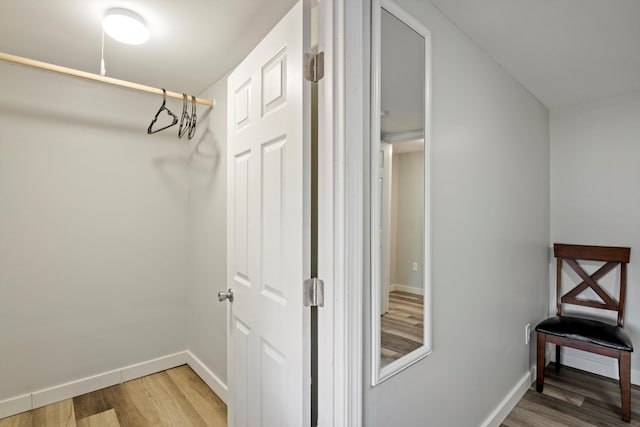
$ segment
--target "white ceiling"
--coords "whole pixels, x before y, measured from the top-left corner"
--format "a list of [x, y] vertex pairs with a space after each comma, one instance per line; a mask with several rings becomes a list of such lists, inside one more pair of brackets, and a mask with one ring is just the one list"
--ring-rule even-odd
[[385, 10], [383, 10], [381, 16], [381, 78], [380, 90], [382, 115], [380, 122], [381, 137], [384, 139], [391, 135], [410, 133], [423, 134], [424, 127], [425, 43], [424, 38], [407, 25]]
[[293, 4], [295, 0], [46, 0], [1, 0], [0, 5], [0, 51], [99, 74], [101, 39], [101, 20], [106, 10], [113, 7], [124, 7], [139, 13], [146, 20], [152, 36], [147, 43], [136, 46], [124, 45], [105, 36], [105, 62], [108, 76], [175, 91], [198, 94], [223, 76], [242, 60], [265, 34], [272, 28]]
[[550, 109], [577, 104], [591, 99], [620, 94], [640, 89], [640, 0], [430, 0], [463, 31]]
[[[127, 46], [105, 38], [106, 75], [180, 92], [197, 94], [231, 70], [292, 5], [296, 0], [67, 0], [2, 0], [0, 4], [0, 51], [97, 73], [99, 69], [101, 31], [100, 24], [104, 11], [112, 7], [126, 7], [138, 12], [147, 20], [152, 34], [150, 41], [140, 46]], [[459, 27], [549, 108], [576, 104], [591, 99], [640, 89], [640, 0], [431, 0]]]

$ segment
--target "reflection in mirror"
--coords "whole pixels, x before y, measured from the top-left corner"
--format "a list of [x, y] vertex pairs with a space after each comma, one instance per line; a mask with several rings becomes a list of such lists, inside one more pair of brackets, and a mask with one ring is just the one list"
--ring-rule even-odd
[[387, 175], [389, 184], [387, 191], [383, 188], [382, 201], [383, 210], [382, 214], [381, 287], [382, 292], [381, 323], [381, 357], [383, 366], [423, 346], [424, 326], [424, 248], [423, 244], [424, 192], [423, 140], [416, 140], [391, 144], [382, 142], [383, 150], [389, 153], [390, 160], [381, 180]]
[[425, 135], [428, 101], [428, 31], [392, 2], [385, 1], [374, 13], [373, 89], [372, 146], [372, 220], [372, 257], [373, 369], [373, 384], [378, 383], [423, 357], [430, 352], [428, 318], [425, 301], [429, 299], [428, 226], [426, 206], [426, 163]]

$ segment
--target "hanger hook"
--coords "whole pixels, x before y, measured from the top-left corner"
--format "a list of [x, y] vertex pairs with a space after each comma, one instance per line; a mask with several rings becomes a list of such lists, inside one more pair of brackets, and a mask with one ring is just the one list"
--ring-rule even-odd
[[178, 135], [180, 139], [188, 132], [191, 126], [191, 119], [187, 112], [188, 99], [186, 94], [183, 93], [183, 109], [181, 118], [180, 123]]
[[191, 95], [192, 109], [192, 113], [190, 126], [188, 134], [188, 138], [190, 141], [193, 137], [195, 133], [197, 117], [196, 116], [196, 100], [195, 96]]
[[[150, 134], [158, 132], [168, 128], [178, 123], [178, 117], [166, 107], [166, 90], [162, 87], [163, 95], [163, 100], [162, 104], [156, 113], [147, 130], [148, 134]], [[162, 111], [166, 111], [172, 118], [172, 123], [166, 126], [159, 129], [154, 130], [153, 127]]]

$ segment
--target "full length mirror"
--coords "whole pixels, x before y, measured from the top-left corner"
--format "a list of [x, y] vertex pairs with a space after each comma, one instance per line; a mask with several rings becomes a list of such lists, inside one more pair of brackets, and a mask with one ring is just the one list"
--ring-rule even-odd
[[423, 358], [430, 352], [430, 294], [429, 231], [428, 166], [430, 38], [428, 30], [391, 1], [383, 1], [373, 8], [372, 67], [371, 214], [372, 317], [372, 383], [376, 384]]

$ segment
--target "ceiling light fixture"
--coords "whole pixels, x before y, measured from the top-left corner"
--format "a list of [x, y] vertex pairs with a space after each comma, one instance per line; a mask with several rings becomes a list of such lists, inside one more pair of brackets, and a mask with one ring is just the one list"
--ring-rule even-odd
[[123, 43], [135, 45], [141, 44], [145, 42], [149, 39], [150, 34], [143, 18], [136, 13], [130, 10], [122, 8], [112, 8], [107, 11], [102, 21], [102, 27], [107, 34], [114, 39]]

